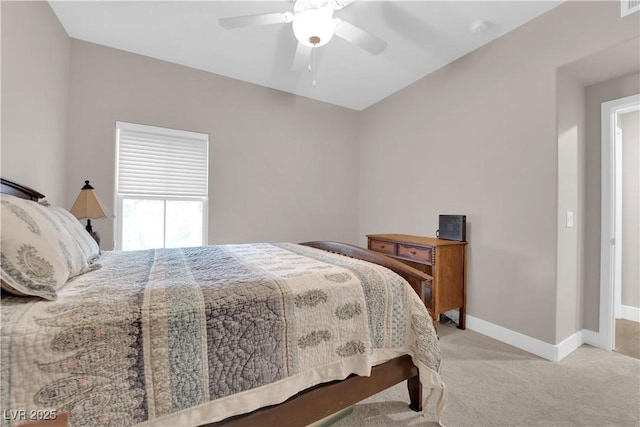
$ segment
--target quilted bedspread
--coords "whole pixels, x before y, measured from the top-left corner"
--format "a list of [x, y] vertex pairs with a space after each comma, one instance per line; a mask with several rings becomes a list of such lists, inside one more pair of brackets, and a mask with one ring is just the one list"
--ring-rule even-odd
[[104, 253], [93, 270], [70, 281], [59, 292], [58, 301], [3, 296], [1, 311], [1, 398], [4, 425], [15, 425], [25, 421], [12, 419], [20, 411], [52, 410], [69, 413], [71, 426], [194, 425], [211, 422], [281, 401], [312, 385], [356, 374], [369, 375], [372, 365], [400, 354], [412, 354], [425, 387], [444, 388], [439, 376], [440, 355], [436, 336], [426, 309], [408, 284], [396, 274], [377, 265], [299, 245], [283, 243], [230, 245], [175, 249]]

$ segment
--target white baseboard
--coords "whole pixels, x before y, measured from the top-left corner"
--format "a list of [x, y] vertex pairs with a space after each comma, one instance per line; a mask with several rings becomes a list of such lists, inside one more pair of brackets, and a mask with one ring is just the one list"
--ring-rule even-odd
[[557, 353], [552, 345], [528, 336], [491, 323], [475, 317], [466, 315], [466, 327], [470, 329], [510, 345], [549, 360], [555, 361], [560, 360], [557, 356]]
[[[564, 358], [582, 345], [587, 344], [597, 346], [599, 337], [597, 332], [586, 330], [582, 330], [577, 332], [560, 343], [554, 345], [508, 329], [468, 315], [466, 317], [466, 327], [472, 330], [512, 346], [528, 352], [548, 360], [557, 362]], [[453, 312], [449, 312], [445, 314], [453, 320]]]
[[460, 322], [459, 321], [459, 314], [458, 310], [450, 310], [452, 311], [445, 312], [444, 315], [448, 318], [456, 323]]
[[557, 348], [557, 361], [559, 361], [570, 354], [582, 345], [587, 344], [596, 347], [600, 347], [600, 337], [599, 333], [586, 329], [577, 332], [560, 343], [553, 346], [553, 347]]
[[621, 318], [624, 319], [636, 322], [640, 322], [640, 308], [630, 306], [622, 305], [621, 306]]
[[599, 333], [594, 331], [584, 329], [581, 331], [583, 343], [586, 344], [596, 347], [601, 348], [600, 341], [600, 337]]

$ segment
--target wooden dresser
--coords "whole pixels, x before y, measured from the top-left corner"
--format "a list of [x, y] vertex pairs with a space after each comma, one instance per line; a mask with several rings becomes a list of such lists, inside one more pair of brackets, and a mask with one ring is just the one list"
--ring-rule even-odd
[[440, 314], [453, 309], [459, 309], [459, 317], [458, 328], [465, 329], [466, 271], [466, 242], [461, 242], [427, 237], [397, 234], [373, 234], [368, 236], [368, 249], [390, 256], [432, 276], [433, 280], [430, 286], [426, 285], [422, 290], [422, 299], [437, 320]]

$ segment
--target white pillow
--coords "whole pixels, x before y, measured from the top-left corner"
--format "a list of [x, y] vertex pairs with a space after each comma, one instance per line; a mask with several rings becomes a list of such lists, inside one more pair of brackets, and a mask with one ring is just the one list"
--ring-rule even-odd
[[95, 239], [87, 232], [85, 228], [74, 215], [65, 209], [60, 207], [51, 207], [54, 213], [58, 216], [65, 227], [75, 240], [83, 252], [86, 260], [89, 264], [93, 263], [100, 255], [100, 249]]
[[52, 210], [35, 202], [22, 199], [6, 194], [0, 194], [0, 213], [1, 217], [0, 248], [2, 289], [18, 295], [38, 296], [52, 301], [58, 297], [56, 291], [64, 285], [69, 278], [87, 271], [89, 267], [81, 249]]

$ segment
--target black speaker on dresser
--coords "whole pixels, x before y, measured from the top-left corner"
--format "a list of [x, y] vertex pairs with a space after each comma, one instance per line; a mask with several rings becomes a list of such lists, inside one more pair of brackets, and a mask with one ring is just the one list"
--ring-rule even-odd
[[459, 241], [466, 241], [466, 215], [439, 215], [439, 228], [436, 233], [436, 236], [440, 239]]

